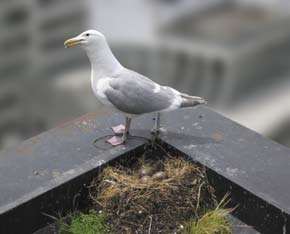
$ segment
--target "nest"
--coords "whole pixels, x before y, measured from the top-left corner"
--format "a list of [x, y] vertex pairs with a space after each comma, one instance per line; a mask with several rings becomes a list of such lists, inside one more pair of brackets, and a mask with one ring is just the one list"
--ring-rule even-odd
[[95, 210], [107, 213], [108, 222], [113, 230], [118, 230], [117, 233], [180, 233], [186, 222], [193, 217], [201, 217], [209, 210], [213, 208], [216, 204], [212, 189], [207, 180], [204, 169], [197, 165], [191, 162], [178, 157], [167, 157], [155, 160], [143, 158], [128, 167], [120, 164], [104, 168], [103, 170], [90, 186], [90, 197], [93, 202]]

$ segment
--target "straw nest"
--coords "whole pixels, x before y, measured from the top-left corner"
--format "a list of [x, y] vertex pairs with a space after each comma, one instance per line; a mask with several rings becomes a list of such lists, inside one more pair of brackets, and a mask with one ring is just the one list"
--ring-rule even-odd
[[181, 233], [186, 222], [193, 217], [202, 217], [208, 210], [212, 209], [217, 205], [213, 194], [213, 190], [207, 180], [204, 169], [197, 165], [191, 162], [178, 157], [165, 157], [161, 159], [146, 159], [144, 157], [129, 167], [119, 164], [112, 166], [106, 167], [92, 183], [89, 187], [90, 193], [90, 198], [93, 202], [95, 209], [106, 213], [108, 218], [108, 222], [113, 230], [118, 230], [117, 233]]

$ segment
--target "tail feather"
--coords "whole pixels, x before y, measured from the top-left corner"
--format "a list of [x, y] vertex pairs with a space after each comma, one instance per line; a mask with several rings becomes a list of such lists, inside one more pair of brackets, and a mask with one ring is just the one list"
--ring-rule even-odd
[[190, 107], [202, 104], [207, 104], [207, 103], [203, 98], [196, 96], [192, 96], [185, 94], [182, 93], [181, 95], [182, 99], [181, 108], [186, 107]]

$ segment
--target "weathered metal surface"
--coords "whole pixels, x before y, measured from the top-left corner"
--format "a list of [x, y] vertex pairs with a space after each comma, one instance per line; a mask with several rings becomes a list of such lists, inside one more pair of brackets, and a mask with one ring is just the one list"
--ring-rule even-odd
[[219, 183], [220, 193], [229, 191], [229, 184], [231, 194], [233, 200], [238, 202], [242, 207], [238, 211], [240, 217], [250, 225], [259, 226], [262, 233], [267, 233], [271, 234], [276, 233], [290, 233], [289, 219], [290, 217], [290, 149], [266, 138], [234, 122], [227, 119], [207, 108], [199, 108], [197, 112], [190, 109], [186, 109], [163, 116], [162, 123], [165, 127], [167, 131], [162, 138], [163, 141], [199, 162], [209, 168], [211, 172], [216, 174], [214, 183]]
[[[142, 138], [131, 138], [127, 144], [116, 147], [112, 147], [105, 143], [103, 139], [99, 141], [97, 147], [94, 141], [98, 138], [112, 133], [110, 126], [119, 124], [124, 121], [123, 116], [117, 115], [112, 116], [107, 113], [91, 113], [82, 117], [59, 126], [58, 127], [26, 141], [17, 148], [4, 151], [0, 153], [0, 215], [1, 219], [0, 224], [0, 233], [6, 234], [29, 233], [37, 227], [43, 224], [45, 216], [39, 217], [40, 213], [52, 212], [53, 209], [64, 209], [67, 205], [60, 203], [65, 202], [65, 197], [71, 197], [77, 194], [76, 190], [78, 186], [70, 185], [71, 195], [66, 191], [50, 193], [47, 192], [63, 184], [68, 183], [73, 179], [91, 171], [110, 160], [134, 149], [144, 144], [146, 140]], [[52, 205], [50, 199], [60, 199], [55, 201], [58, 204]], [[16, 207], [18, 212], [13, 212]], [[16, 231], [17, 226], [21, 228]]]
[[[102, 137], [112, 133], [110, 127], [122, 123], [125, 117], [119, 115], [112, 115], [108, 113], [91, 113], [28, 140], [16, 148], [0, 152], [0, 233], [6, 234], [31, 233], [45, 224], [49, 219], [41, 214], [61, 211], [75, 206], [75, 200], [82, 201], [84, 197], [83, 184], [89, 182], [96, 174], [101, 165], [119, 156], [143, 147], [149, 136], [149, 130], [154, 125], [153, 115], [147, 115], [133, 120], [132, 129], [132, 134], [140, 137], [131, 137], [125, 146], [112, 147], [105, 143]], [[209, 178], [220, 195], [230, 190], [233, 203], [241, 204], [236, 213], [239, 218], [248, 224], [254, 225], [262, 233], [290, 233], [289, 226], [290, 201], [289, 197], [290, 179], [290, 150], [251, 131], [239, 125], [204, 107], [196, 107], [162, 114], [161, 119], [162, 133], [161, 137], [162, 141], [202, 164], [206, 166]], [[96, 138], [102, 138], [96, 142]]]

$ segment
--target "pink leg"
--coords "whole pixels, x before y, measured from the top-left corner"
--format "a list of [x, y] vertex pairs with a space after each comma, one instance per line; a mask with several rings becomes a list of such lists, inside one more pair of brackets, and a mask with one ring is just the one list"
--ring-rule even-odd
[[[107, 142], [114, 146], [120, 145], [126, 142], [128, 135], [131, 122], [131, 118], [126, 117], [126, 120], [125, 129], [124, 129], [122, 137], [117, 136], [113, 136], [113, 137], [106, 141]], [[121, 125], [117, 126], [118, 127]]]
[[115, 136], [114, 136], [108, 140], [105, 141], [109, 143], [113, 146], [115, 146], [120, 145], [124, 143], [124, 141], [123, 137]]
[[125, 126], [122, 124], [119, 125], [114, 127], [112, 127], [113, 132], [117, 135], [119, 135], [123, 134], [125, 130]]

